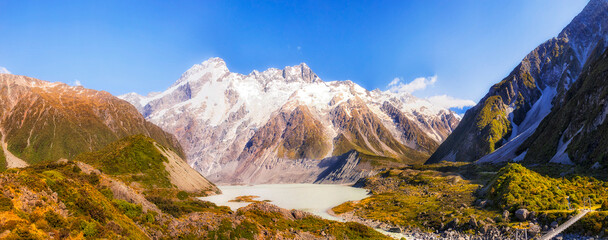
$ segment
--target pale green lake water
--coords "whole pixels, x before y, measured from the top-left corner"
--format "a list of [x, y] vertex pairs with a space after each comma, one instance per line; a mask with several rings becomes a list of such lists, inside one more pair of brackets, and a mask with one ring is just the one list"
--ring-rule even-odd
[[253, 195], [260, 196], [254, 200], [270, 200], [272, 204], [285, 209], [295, 209], [305, 211], [319, 216], [326, 219], [342, 221], [342, 219], [329, 215], [326, 210], [348, 201], [360, 200], [368, 196], [368, 190], [344, 185], [322, 184], [265, 184], [261, 185], [239, 186], [218, 186], [221, 190], [223, 194], [219, 195], [199, 198], [202, 200], [209, 201], [222, 206], [229, 206], [233, 211], [250, 203], [240, 202], [228, 202], [239, 196]]

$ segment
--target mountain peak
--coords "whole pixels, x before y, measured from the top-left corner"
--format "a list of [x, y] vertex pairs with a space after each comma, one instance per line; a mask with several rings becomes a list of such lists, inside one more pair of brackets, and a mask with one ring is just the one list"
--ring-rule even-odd
[[218, 57], [214, 57], [208, 59], [201, 63], [193, 65], [192, 67], [182, 74], [182, 76], [175, 82], [173, 86], [179, 85], [184, 82], [195, 80], [199, 79], [207, 74], [211, 74], [217, 77], [230, 72], [224, 60]]
[[310, 68], [306, 63], [300, 63], [299, 65], [293, 66], [288, 66], [284, 68], [282, 72], [283, 78], [288, 81], [292, 81], [300, 79], [307, 83], [322, 82], [322, 81]]
[[282, 69], [274, 68], [269, 68], [261, 72], [257, 70], [253, 70], [249, 75], [260, 79], [264, 82], [272, 80], [278, 80], [288, 82], [303, 82], [308, 83], [323, 82], [310, 68], [306, 63], [301, 63], [293, 66], [287, 66]]
[[605, 17], [606, 12], [608, 12], [608, 0], [591, 0], [584, 8], [561, 32], [558, 37], [561, 38], [567, 38], [571, 40], [576, 40], [580, 41], [586, 39], [594, 39], [593, 35], [605, 35], [608, 29], [608, 18]]
[[310, 67], [304, 62], [303, 62], [298, 65], [296, 65], [302, 69], [310, 69]]
[[226, 66], [226, 65], [225, 61], [221, 58], [217, 57], [213, 57], [211, 58], [210, 58], [201, 63], [201, 65], [209, 65], [214, 64], [212, 65], [217, 65], [222, 66], [220, 65]]
[[199, 70], [200, 68], [205, 69], [214, 69], [226, 72], [229, 72], [226, 63], [222, 58], [217, 57], [213, 57], [206, 60], [200, 64], [194, 65], [191, 69]]

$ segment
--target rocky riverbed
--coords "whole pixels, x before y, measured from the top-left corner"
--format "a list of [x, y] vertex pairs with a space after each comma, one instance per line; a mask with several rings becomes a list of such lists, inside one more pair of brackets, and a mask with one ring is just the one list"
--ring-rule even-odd
[[[333, 216], [339, 217], [347, 221], [351, 221], [360, 223], [375, 229], [380, 232], [396, 239], [404, 238], [410, 240], [429, 240], [440, 239], [475, 240], [484, 240], [488, 239], [497, 240], [524, 239], [527, 235], [528, 239], [533, 239], [532, 236], [525, 233], [526, 229], [516, 229], [505, 227], [500, 228], [493, 226], [488, 226], [487, 231], [477, 234], [470, 234], [464, 233], [450, 229], [443, 231], [429, 232], [416, 228], [405, 228], [401, 226], [397, 226], [386, 223], [368, 219], [361, 218], [355, 215], [350, 212], [338, 215], [329, 210], [328, 213]], [[608, 239], [606, 236], [583, 236], [575, 234], [561, 234], [553, 239], [560, 240], [585, 240]]]

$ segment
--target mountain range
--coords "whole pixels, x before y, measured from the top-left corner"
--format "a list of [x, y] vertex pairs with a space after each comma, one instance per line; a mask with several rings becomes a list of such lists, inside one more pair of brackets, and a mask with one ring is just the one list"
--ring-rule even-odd
[[376, 168], [409, 164], [423, 163], [458, 124], [461, 119], [454, 112], [408, 94], [377, 90], [369, 91], [350, 81], [323, 82], [305, 63], [281, 69], [271, 68], [262, 72], [255, 70], [247, 75], [230, 72], [222, 58], [212, 58], [190, 68], [166, 91], [142, 96], [133, 92], [119, 97], [133, 104], [151, 122], [174, 134], [183, 146], [192, 166], [213, 181], [220, 183], [344, 182], [351, 182], [373, 173]]
[[[512, 238], [517, 222], [529, 236], [536, 237], [568, 224], [578, 211], [581, 218], [568, 231], [600, 238], [607, 236], [608, 216], [607, 184], [608, 151], [608, 0], [593, 0], [555, 37], [541, 44], [527, 55], [508, 76], [491, 87], [486, 95], [462, 117], [452, 111], [406, 93], [393, 90], [367, 90], [351, 81], [324, 81], [305, 64], [242, 74], [230, 72], [224, 59], [212, 58], [193, 66], [165, 91], [142, 95], [131, 93], [116, 97], [106, 92], [15, 75], [0, 69], [0, 239], [227, 239], [388, 239], [372, 227], [398, 233], [407, 228], [421, 238], [446, 238], [466, 233], [489, 239]], [[351, 183], [370, 190], [370, 197], [336, 206], [330, 212], [354, 223], [325, 220], [302, 211], [282, 209], [252, 196], [239, 196], [229, 202], [250, 202], [249, 206], [236, 210], [202, 201], [198, 197], [222, 193], [216, 184], [307, 183]]]

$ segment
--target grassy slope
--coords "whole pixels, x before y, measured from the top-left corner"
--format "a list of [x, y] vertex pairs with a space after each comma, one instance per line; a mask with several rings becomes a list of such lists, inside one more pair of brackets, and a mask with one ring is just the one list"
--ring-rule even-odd
[[[348, 202], [334, 208], [333, 211], [338, 214], [353, 211], [356, 216], [405, 227], [416, 227], [431, 230], [437, 230], [446, 225], [456, 217], [461, 222], [468, 222], [471, 217], [481, 220], [498, 216], [496, 212], [471, 207], [476, 199], [474, 195], [475, 191], [480, 186], [469, 181], [463, 180], [458, 176], [453, 174], [446, 174], [433, 170], [418, 170], [409, 168], [387, 170], [365, 180], [364, 187], [370, 189], [373, 195], [356, 203]], [[462, 225], [462, 230], [471, 229], [471, 226]]]
[[162, 155], [154, 145], [154, 140], [143, 135], [133, 135], [112, 143], [100, 150], [95, 152], [84, 153], [77, 156], [75, 160], [87, 163], [98, 168], [104, 173], [118, 177], [126, 182], [137, 182], [143, 184], [143, 186], [149, 189], [156, 188], [172, 188], [172, 185], [168, 177], [169, 173], [165, 170], [163, 163], [168, 161], [164, 155]]
[[586, 198], [590, 200], [592, 205], [598, 205], [608, 200], [608, 192], [605, 191], [608, 186], [608, 182], [603, 182], [590, 177], [582, 177], [578, 176], [570, 179], [550, 178], [529, 170], [518, 164], [510, 164], [501, 169], [493, 180], [488, 193], [488, 198], [494, 201], [498, 207], [505, 209], [515, 210], [519, 208], [525, 208], [532, 211], [555, 210], [564, 210], [568, 209], [568, 202], [565, 197], [569, 196], [572, 209], [576, 209], [583, 206]]
[[97, 176], [83, 174], [76, 170], [73, 164], [67, 165], [40, 165], [20, 170], [10, 170], [1, 174], [3, 181], [0, 187], [4, 193], [0, 195], [3, 205], [0, 209], [0, 214], [3, 219], [10, 219], [0, 228], [0, 232], [10, 231], [6, 239], [48, 239], [50, 234], [63, 238], [71, 237], [80, 238], [103, 237], [119, 239], [129, 236], [142, 239], [147, 236], [138, 228], [133, 219], [126, 216], [112, 199], [107, 197], [107, 189], [99, 188]]
[[151, 192], [147, 193], [146, 198], [157, 205], [162, 212], [143, 211], [142, 206], [114, 198], [111, 190], [100, 184], [100, 177], [94, 174], [85, 174], [73, 161], [62, 164], [40, 164], [20, 170], [12, 169], [0, 174], [0, 219], [4, 220], [0, 228], [1, 238], [12, 239], [49, 239], [51, 235], [58, 239], [149, 239], [151, 235], [161, 239], [258, 239], [268, 237], [290, 239], [302, 234], [319, 238], [325, 236], [338, 239], [388, 239], [379, 233], [360, 224], [330, 221], [306, 215], [296, 218], [291, 214], [281, 214], [287, 210], [261, 205], [266, 203], [256, 203], [252, 206], [234, 213], [226, 207], [218, 207], [211, 203], [200, 201], [187, 196], [156, 196]]
[[[347, 202], [332, 209], [335, 213], [340, 214], [349, 212], [359, 217], [406, 227], [415, 227], [434, 231], [446, 226], [455, 218], [459, 219], [460, 225], [455, 229], [472, 232], [478, 231], [483, 224], [514, 227], [520, 224], [512, 212], [522, 207], [537, 212], [539, 224], [549, 225], [552, 221], [557, 221], [561, 224], [566, 221], [568, 216], [575, 214], [575, 210], [568, 210], [564, 196], [570, 196], [571, 206], [576, 209], [583, 206], [583, 200], [589, 198], [594, 208], [604, 204], [600, 211], [591, 213], [571, 228], [568, 232], [598, 234], [608, 229], [608, 193], [604, 190], [608, 187], [608, 183], [588, 177], [554, 178], [541, 175], [517, 164], [509, 164], [499, 169], [494, 166], [480, 166], [462, 163], [442, 163], [437, 164], [387, 170], [367, 179], [363, 182], [364, 188], [370, 189], [374, 195], [357, 202]], [[473, 205], [478, 200], [490, 199], [489, 204], [485, 209]], [[501, 214], [505, 209], [511, 212], [511, 219], [502, 219]], [[479, 228], [469, 224], [470, 218], [476, 218]], [[487, 184], [488, 191], [479, 191], [482, 184]], [[465, 176], [473, 180], [462, 180], [459, 176]]]

